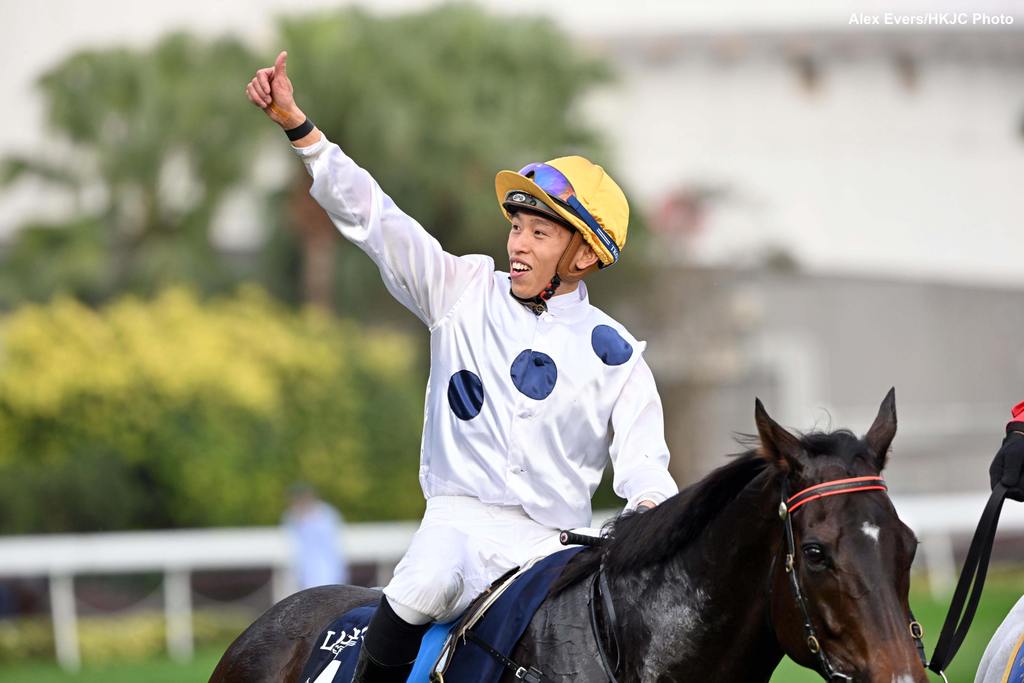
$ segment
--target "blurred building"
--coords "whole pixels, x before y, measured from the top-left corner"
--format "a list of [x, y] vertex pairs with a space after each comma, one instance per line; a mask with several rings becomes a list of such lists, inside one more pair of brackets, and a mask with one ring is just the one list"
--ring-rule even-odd
[[[591, 99], [586, 112], [610, 137], [612, 162], [652, 231], [647, 254], [666, 271], [639, 303], [616, 314], [650, 344], [647, 352], [665, 400], [677, 478], [689, 483], [738, 449], [729, 434], [752, 431], [755, 394], [781, 422], [798, 429], [847, 427], [865, 433], [888, 387], [896, 386], [900, 426], [888, 475], [897, 492], [980, 490], [987, 486], [987, 469], [1011, 405], [1024, 398], [1024, 269], [1020, 265], [1024, 214], [1024, 23], [902, 27], [850, 25], [848, 12], [822, 7], [800, 16], [754, 11], [730, 19], [728, 9], [656, 23], [631, 24], [583, 35], [583, 43], [615, 64], [619, 80]], [[884, 8], [878, 13], [919, 14], [904, 4]]]
[[1024, 398], [1024, 289], [971, 286], [935, 282], [817, 275], [770, 269], [681, 268], [667, 271], [655, 285], [657, 295], [620, 314], [638, 335], [649, 339], [648, 356], [664, 397], [676, 476], [682, 482], [689, 482], [725, 461], [722, 455], [740, 450], [730, 435], [753, 432], [753, 397], [759, 396], [775, 419], [797, 430], [849, 428], [861, 435], [867, 431], [889, 386], [896, 386], [899, 429], [887, 474], [895, 492], [983, 491], [988, 485], [987, 467], [1000, 442], [1010, 407]]
[[851, 272], [1024, 285], [1018, 254], [1006, 248], [1024, 223], [1024, 89], [1024, 16], [1009, 26], [921, 27], [913, 30], [847, 25], [849, 13], [835, 9], [832, 24], [810, 27], [778, 17], [752, 23], [731, 22], [725, 12], [706, 30], [679, 22], [586, 38], [584, 45], [608, 58], [617, 71], [618, 81], [590, 99], [586, 112], [612, 141], [611, 162], [660, 239], [657, 254], [669, 261], [731, 266], [760, 263], [765, 252], [783, 251], [817, 272]]

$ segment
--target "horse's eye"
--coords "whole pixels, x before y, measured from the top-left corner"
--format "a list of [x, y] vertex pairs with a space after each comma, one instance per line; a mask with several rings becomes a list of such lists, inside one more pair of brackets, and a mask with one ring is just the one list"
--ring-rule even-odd
[[809, 543], [802, 547], [804, 557], [810, 566], [814, 568], [824, 568], [827, 564], [827, 555], [823, 547], [816, 543]]

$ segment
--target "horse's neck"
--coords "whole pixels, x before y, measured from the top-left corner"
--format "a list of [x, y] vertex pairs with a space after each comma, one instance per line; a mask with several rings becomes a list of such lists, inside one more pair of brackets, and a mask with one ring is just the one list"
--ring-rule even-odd
[[769, 492], [756, 496], [742, 496], [733, 501], [708, 527], [700, 539], [659, 568], [620, 580], [623, 590], [634, 596], [638, 603], [621, 610], [630, 616], [624, 630], [638, 635], [631, 649], [639, 680], [695, 680], [694, 675], [705, 680], [736, 681], [767, 681], [783, 655], [769, 627], [769, 570], [781, 538], [777, 512], [778, 500]]

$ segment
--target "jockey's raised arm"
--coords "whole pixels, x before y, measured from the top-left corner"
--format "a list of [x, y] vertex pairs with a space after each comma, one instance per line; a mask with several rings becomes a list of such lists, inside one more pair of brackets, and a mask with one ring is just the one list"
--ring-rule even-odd
[[312, 124], [295, 102], [293, 87], [287, 73], [287, 52], [281, 51], [274, 66], [258, 70], [246, 88], [249, 99], [285, 130], [294, 148], [314, 180], [310, 193], [327, 213], [342, 235], [365, 251], [379, 267], [385, 284], [394, 297], [431, 327], [449, 310], [475, 271], [480, 271], [483, 264], [478, 259], [457, 257], [443, 251], [439, 243], [387, 196], [368, 172], [361, 168]]
[[455, 305], [471, 279], [485, 277], [491, 269], [489, 259], [475, 256], [458, 257], [444, 251], [438, 241], [415, 220], [403, 212], [370, 175], [345, 154], [338, 145], [321, 135], [319, 140], [308, 146], [294, 148], [314, 180], [310, 193], [327, 213], [342, 235], [365, 252], [377, 265], [388, 291], [429, 327], [434, 327]]

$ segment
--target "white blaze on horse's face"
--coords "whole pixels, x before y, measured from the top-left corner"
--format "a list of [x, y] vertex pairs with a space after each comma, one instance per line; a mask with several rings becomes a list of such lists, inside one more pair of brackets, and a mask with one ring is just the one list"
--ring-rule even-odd
[[879, 538], [880, 528], [879, 527], [868, 522], [864, 522], [861, 528], [864, 534], [871, 538], [878, 543]]
[[894, 675], [891, 683], [914, 683], [914, 677], [908, 674], [904, 674], [902, 675]]

